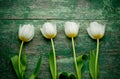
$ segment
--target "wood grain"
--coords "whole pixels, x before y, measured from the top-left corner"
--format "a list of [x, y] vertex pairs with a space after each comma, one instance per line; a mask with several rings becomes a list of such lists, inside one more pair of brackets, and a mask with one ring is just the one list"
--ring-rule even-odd
[[[46, 21], [46, 20], [51, 22], [56, 23], [58, 32], [56, 38], [54, 39], [56, 52], [57, 56], [57, 68], [58, 72], [64, 71], [76, 73], [75, 72], [72, 56], [73, 57], [72, 53], [71, 40], [72, 39], [67, 38], [64, 33], [64, 23], [67, 21], [73, 21], [79, 23], [80, 27], [78, 36], [75, 39], [75, 44], [77, 55], [85, 54], [89, 55], [90, 50], [96, 49], [96, 41], [91, 39], [87, 33], [86, 28], [89, 27], [90, 22], [96, 21], [102, 24], [106, 24], [106, 31], [104, 37], [100, 41], [100, 51], [99, 56], [100, 72], [99, 79], [119, 79], [120, 71], [120, 22], [120, 18], [119, 16], [120, 12], [119, 10], [120, 6], [117, 0], [65, 0], [13, 0], [0, 0], [0, 64], [0, 79], [17, 79], [16, 75], [12, 66], [10, 59], [13, 56], [18, 54], [19, 48], [21, 42], [18, 37], [18, 33], [19, 25], [22, 24], [33, 24], [35, 28], [35, 34], [34, 38], [31, 42], [27, 43], [24, 44], [23, 53], [27, 53], [28, 68], [26, 73], [27, 77], [31, 74], [40, 55], [44, 56], [43, 57], [41, 68], [37, 78], [35, 79], [52, 79], [51, 76], [49, 68], [48, 60], [48, 56], [51, 49], [51, 42], [43, 37], [39, 29]], [[87, 62], [83, 74], [83, 78], [81, 79], [90, 79], [89, 70], [88, 72]]]

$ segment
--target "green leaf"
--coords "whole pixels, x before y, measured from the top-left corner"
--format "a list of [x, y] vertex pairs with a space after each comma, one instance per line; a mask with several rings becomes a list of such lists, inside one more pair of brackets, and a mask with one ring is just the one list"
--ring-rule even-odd
[[19, 72], [18, 63], [18, 56], [16, 55], [12, 57], [11, 56], [11, 61], [14, 69], [18, 78], [19, 79], [21, 78], [21, 76]]
[[23, 79], [25, 76], [25, 72], [27, 64], [26, 58], [26, 54], [24, 53], [21, 59], [21, 65], [22, 77]]
[[35, 79], [40, 69], [41, 62], [42, 60], [42, 56], [41, 56], [38, 61], [36, 67], [34, 71], [30, 77], [29, 79]]
[[81, 55], [77, 57], [77, 66], [79, 71], [80, 77], [82, 73], [82, 69], [86, 60], [88, 59], [87, 55]]
[[49, 55], [49, 61], [50, 69], [53, 79], [55, 76], [55, 71], [54, 73], [55, 69], [54, 64], [55, 64], [54, 60], [54, 56], [52, 50]]
[[60, 72], [58, 75], [58, 79], [69, 79], [68, 73], [66, 72]]
[[90, 55], [89, 64], [89, 68], [90, 74], [92, 78], [93, 79], [95, 79], [95, 61], [96, 55], [94, 51], [95, 50], [91, 51], [90, 50]]
[[88, 57], [86, 56], [88, 55], [81, 55], [77, 57], [77, 68], [79, 72], [80, 76], [81, 78], [82, 76], [82, 69], [84, 65], [84, 64]]

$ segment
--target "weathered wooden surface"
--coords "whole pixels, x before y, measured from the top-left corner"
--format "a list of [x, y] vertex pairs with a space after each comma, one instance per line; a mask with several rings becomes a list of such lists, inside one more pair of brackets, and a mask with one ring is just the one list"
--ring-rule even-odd
[[[39, 29], [46, 20], [47, 18], [51, 22], [53, 22], [57, 24], [57, 28], [58, 32], [57, 36], [54, 40], [55, 42], [55, 46], [57, 57], [57, 66], [58, 72], [62, 71], [66, 71], [75, 73], [74, 68], [72, 51], [71, 46], [71, 40], [66, 37], [64, 33], [64, 29], [63, 26], [66, 21], [74, 21], [79, 23], [80, 27], [79, 33], [75, 40], [75, 43], [77, 55], [83, 54], [87, 54], [89, 57], [89, 51], [96, 48], [96, 42], [90, 38], [88, 34], [87, 33], [86, 29], [89, 25], [90, 22], [95, 21], [96, 21], [102, 24], [106, 24], [106, 30], [104, 38], [100, 40], [100, 51], [99, 55], [100, 71], [100, 75], [99, 79], [119, 79], [120, 71], [120, 18], [120, 8], [119, 1], [117, 0], [26, 0], [0, 0], [0, 64], [0, 79], [17, 79], [10, 60], [11, 57], [18, 54], [19, 48], [21, 42], [18, 38], [18, 33], [19, 25], [22, 24], [27, 24], [29, 23], [34, 25], [35, 27], [35, 35], [34, 39], [30, 42], [24, 44], [23, 52], [27, 53], [28, 64], [27, 73], [26, 71], [27, 76], [29, 76], [35, 67], [35, 65], [37, 62], [39, 56], [43, 54], [43, 58], [41, 68], [38, 76], [37, 79], [51, 79], [51, 76], [49, 68], [48, 59], [48, 55], [51, 49], [51, 45], [50, 40], [45, 39], [42, 35]], [[89, 72], [86, 64], [85, 70], [86, 70], [83, 74], [83, 79], [90, 79]]]
[[120, 14], [120, 11], [119, 6], [120, 8], [119, 0], [0, 0], [0, 18], [3, 19], [47, 19], [45, 18], [54, 19], [86, 19], [104, 19], [109, 18], [116, 19], [120, 19], [120, 18], [118, 14]]

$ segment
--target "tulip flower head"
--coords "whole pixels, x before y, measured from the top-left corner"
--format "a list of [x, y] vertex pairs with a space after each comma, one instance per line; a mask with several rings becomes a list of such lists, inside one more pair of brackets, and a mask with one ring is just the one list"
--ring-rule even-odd
[[42, 33], [45, 38], [50, 39], [55, 37], [57, 33], [56, 25], [53, 24], [49, 22], [45, 22], [47, 23], [43, 24], [42, 28], [40, 28], [40, 29]]
[[20, 40], [25, 41], [23, 42], [27, 42], [31, 40], [32, 40], [32, 39], [34, 36], [34, 26], [29, 24], [28, 24], [21, 26], [20, 24], [19, 31], [19, 36]]
[[65, 30], [65, 34], [69, 37], [72, 38], [77, 36], [79, 28], [79, 25], [77, 23], [73, 22], [66, 22], [64, 26]]
[[96, 39], [100, 39], [104, 36], [105, 30], [105, 26], [100, 24], [96, 22], [92, 22], [91, 24], [90, 22], [90, 27], [87, 28], [87, 31], [91, 38]]

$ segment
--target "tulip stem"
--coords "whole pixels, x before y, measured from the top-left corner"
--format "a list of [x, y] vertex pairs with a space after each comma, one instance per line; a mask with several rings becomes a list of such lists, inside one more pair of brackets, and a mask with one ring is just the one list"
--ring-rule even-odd
[[75, 66], [76, 69], [77, 79], [81, 79], [81, 77], [80, 77], [77, 64], [76, 57], [75, 47], [74, 42], [74, 38], [72, 36], [72, 41], [73, 53]]
[[54, 71], [55, 69], [54, 73], [55, 71], [54, 78], [52, 79], [57, 79], [57, 75], [56, 66], [56, 57], [54, 44], [52, 37], [51, 39], [52, 47], [53, 51], [54, 61]]
[[18, 65], [20, 75], [22, 73], [21, 68], [21, 61], [20, 61], [22, 50], [23, 45], [24, 41], [22, 41], [19, 52]]
[[97, 79], [98, 75], [98, 60], [99, 48], [99, 39], [97, 39], [97, 46], [96, 53], [95, 66], [95, 79]]

